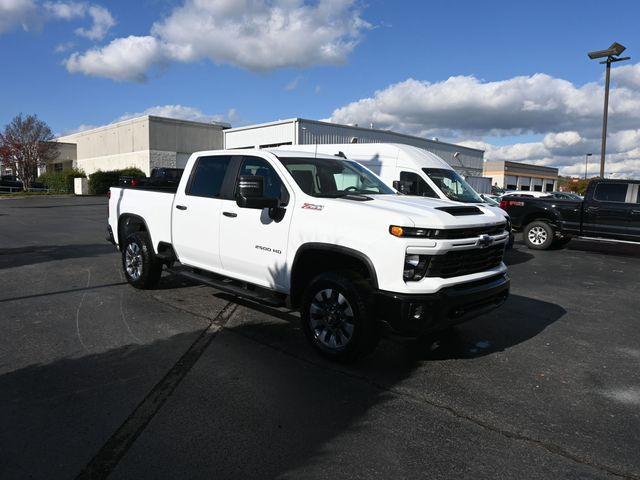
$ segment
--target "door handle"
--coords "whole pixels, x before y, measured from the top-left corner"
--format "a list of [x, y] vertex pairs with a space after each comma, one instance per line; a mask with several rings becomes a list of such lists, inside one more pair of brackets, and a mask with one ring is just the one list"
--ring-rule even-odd
[[599, 209], [599, 207], [591, 206], [590, 206], [586, 208], [587, 212], [597, 212]]
[[636, 209], [632, 210], [631, 211], [631, 215], [637, 216], [636, 215], [640, 216], [640, 210], [634, 210]]
[[231, 212], [225, 212], [227, 211], [223, 212], [223, 215], [227, 217], [233, 218], [237, 217], [237, 213]]
[[181, 205], [176, 205], [176, 208], [180, 210], [186, 210], [187, 208], [187, 206]]

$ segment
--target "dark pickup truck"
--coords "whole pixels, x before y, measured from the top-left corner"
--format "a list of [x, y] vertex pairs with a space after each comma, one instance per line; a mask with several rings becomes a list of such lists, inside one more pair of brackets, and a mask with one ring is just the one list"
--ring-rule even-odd
[[511, 219], [513, 230], [522, 231], [525, 244], [532, 249], [544, 250], [554, 247], [561, 247], [570, 241], [572, 237], [585, 237], [621, 241], [640, 242], [640, 180], [614, 180], [598, 179], [590, 182], [587, 188], [584, 200], [565, 200], [554, 198], [540, 198], [513, 196], [503, 197], [500, 207], [507, 211]]

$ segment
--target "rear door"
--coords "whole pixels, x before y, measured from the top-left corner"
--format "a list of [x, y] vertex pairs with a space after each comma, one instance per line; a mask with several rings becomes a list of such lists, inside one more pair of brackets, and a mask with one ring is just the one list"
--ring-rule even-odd
[[181, 263], [211, 271], [217, 271], [221, 269], [219, 250], [220, 211], [223, 197], [226, 193], [223, 187], [231, 182], [227, 178], [233, 170], [234, 157], [227, 155], [202, 156], [196, 160], [184, 189], [179, 188], [174, 201], [172, 217], [172, 243], [175, 251]]
[[221, 262], [226, 274], [261, 286], [283, 290], [286, 286], [286, 264], [289, 230], [291, 221], [293, 200], [289, 189], [276, 169], [265, 158], [254, 156], [243, 156], [238, 175], [258, 175], [264, 177], [265, 196], [279, 198], [281, 207], [278, 216], [270, 215], [269, 209], [251, 209], [238, 207], [235, 201], [235, 193], [228, 198], [222, 200], [221, 209], [219, 216], [221, 224], [220, 233], [220, 242]]
[[622, 182], [609, 182], [603, 181], [596, 184], [592, 199], [585, 201], [583, 215], [583, 235], [626, 240], [632, 236], [630, 232], [631, 228], [630, 213], [633, 209], [633, 203], [630, 197], [633, 184]]

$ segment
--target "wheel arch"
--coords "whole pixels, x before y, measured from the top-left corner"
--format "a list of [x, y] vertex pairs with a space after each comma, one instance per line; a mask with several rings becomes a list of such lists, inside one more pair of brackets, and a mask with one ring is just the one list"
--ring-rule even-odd
[[146, 222], [143, 217], [135, 214], [125, 213], [118, 218], [118, 229], [117, 233], [118, 239], [118, 248], [122, 251], [124, 242], [128, 235], [134, 232], [140, 231], [144, 231], [151, 235]]
[[342, 270], [355, 270], [366, 278], [374, 289], [378, 288], [377, 274], [373, 263], [368, 256], [357, 250], [342, 246], [330, 244], [312, 242], [301, 245], [297, 252], [292, 265], [290, 283], [290, 300], [293, 307], [299, 306], [304, 290], [311, 279], [323, 272]]

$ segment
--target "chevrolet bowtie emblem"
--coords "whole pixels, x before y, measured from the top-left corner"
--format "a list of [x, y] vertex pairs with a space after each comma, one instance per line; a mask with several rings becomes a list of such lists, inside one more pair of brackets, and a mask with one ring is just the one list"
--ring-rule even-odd
[[494, 239], [490, 236], [486, 234], [482, 234], [478, 239], [476, 245], [480, 247], [480, 248], [484, 248], [488, 247], [494, 243]]

